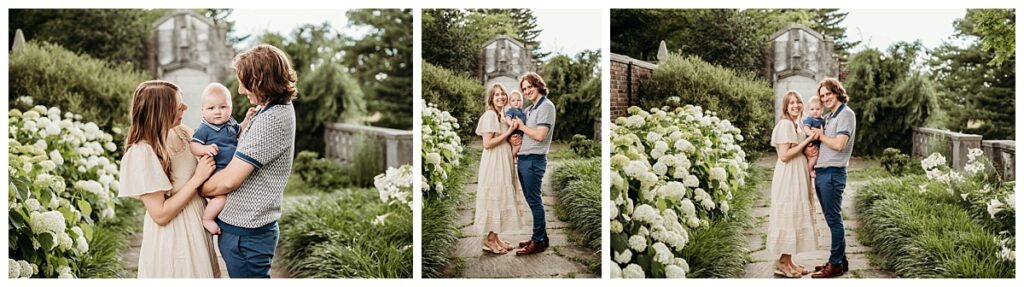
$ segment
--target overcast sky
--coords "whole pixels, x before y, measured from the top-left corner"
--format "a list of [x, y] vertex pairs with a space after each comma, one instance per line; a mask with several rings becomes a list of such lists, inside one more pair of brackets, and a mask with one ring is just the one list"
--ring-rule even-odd
[[271, 9], [235, 9], [228, 19], [235, 21], [236, 36], [249, 34], [253, 36], [247, 42], [239, 43], [240, 48], [249, 46], [252, 40], [266, 31], [279, 33], [286, 36], [299, 26], [305, 24], [311, 24], [318, 25], [327, 21], [335, 30], [349, 36], [357, 38], [366, 31], [358, 31], [347, 26], [346, 9], [289, 10]]
[[601, 28], [602, 9], [575, 10], [543, 9], [533, 11], [537, 19], [537, 25], [542, 31], [538, 37], [542, 51], [565, 54], [572, 56], [583, 50], [601, 50], [604, 29]]
[[852, 41], [862, 40], [861, 46], [852, 49], [857, 52], [865, 47], [875, 48], [884, 51], [892, 44], [899, 41], [911, 42], [920, 39], [927, 49], [938, 48], [944, 41], [960, 43], [951, 39], [955, 32], [953, 25], [954, 20], [962, 17], [967, 13], [965, 9], [939, 10], [928, 10], [924, 9], [910, 10], [862, 10], [846, 10], [850, 12], [842, 24], [846, 27], [847, 38]]

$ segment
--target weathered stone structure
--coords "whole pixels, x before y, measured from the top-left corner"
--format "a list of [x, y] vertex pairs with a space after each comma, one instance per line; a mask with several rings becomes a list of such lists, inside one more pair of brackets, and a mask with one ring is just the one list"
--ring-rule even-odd
[[797, 24], [792, 24], [787, 27], [775, 33], [769, 38], [772, 55], [769, 59], [770, 68], [769, 79], [773, 85], [775, 93], [775, 118], [780, 118], [782, 110], [782, 98], [788, 90], [793, 90], [799, 92], [805, 102], [816, 93], [817, 84], [826, 77], [839, 77], [839, 59], [834, 53], [834, 42], [831, 37], [825, 36], [805, 26]]
[[154, 78], [173, 82], [182, 89], [184, 102], [189, 106], [181, 122], [193, 128], [198, 127], [201, 117], [201, 94], [204, 88], [212, 82], [224, 83], [232, 76], [230, 64], [235, 52], [226, 39], [227, 28], [223, 25], [218, 25], [206, 17], [190, 10], [184, 9], [171, 12], [154, 22], [152, 26], [154, 30], [151, 40], [151, 58], [153, 63], [151, 71]]

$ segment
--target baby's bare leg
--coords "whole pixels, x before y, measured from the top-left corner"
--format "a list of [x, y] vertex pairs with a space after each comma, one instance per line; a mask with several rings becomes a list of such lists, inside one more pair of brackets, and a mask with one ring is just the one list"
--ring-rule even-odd
[[812, 178], [816, 177], [816, 174], [814, 168], [816, 164], [818, 157], [817, 155], [813, 156], [809, 156], [808, 159], [808, 167], [809, 173]]
[[227, 200], [226, 195], [220, 195], [209, 199], [207, 205], [204, 210], [202, 222], [203, 226], [207, 230], [212, 234], [220, 234], [220, 229], [218, 225], [215, 221], [216, 218], [225, 206]]

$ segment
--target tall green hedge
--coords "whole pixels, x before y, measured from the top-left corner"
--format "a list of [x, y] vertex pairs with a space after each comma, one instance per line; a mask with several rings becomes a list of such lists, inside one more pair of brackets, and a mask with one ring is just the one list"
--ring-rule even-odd
[[436, 104], [438, 109], [450, 112], [460, 123], [459, 135], [465, 142], [475, 137], [476, 124], [485, 107], [485, 97], [483, 85], [468, 76], [456, 74], [450, 70], [430, 64], [422, 61], [422, 96], [424, 101]]
[[756, 79], [754, 73], [744, 73], [708, 63], [695, 56], [682, 56], [671, 53], [654, 71], [650, 79], [642, 82], [639, 97], [644, 107], [660, 107], [666, 105], [670, 97], [679, 97], [682, 105], [690, 104], [703, 107], [707, 110], [716, 112], [719, 118], [728, 120], [741, 130], [745, 140], [739, 144], [746, 152], [766, 150], [770, 132], [774, 125], [773, 114], [773, 91], [767, 82]]
[[[130, 103], [133, 91], [138, 84], [150, 78], [146, 75], [134, 70], [130, 64], [115, 65], [106, 61], [68, 51], [60, 46], [44, 42], [29, 42], [17, 50], [11, 51], [9, 58], [9, 99], [13, 104], [15, 99], [26, 96], [33, 98], [33, 104], [58, 107], [62, 110], [82, 115], [82, 122], [94, 122], [104, 130], [112, 130], [115, 126], [123, 130], [128, 126]], [[123, 135], [114, 133], [115, 140], [119, 142]]]

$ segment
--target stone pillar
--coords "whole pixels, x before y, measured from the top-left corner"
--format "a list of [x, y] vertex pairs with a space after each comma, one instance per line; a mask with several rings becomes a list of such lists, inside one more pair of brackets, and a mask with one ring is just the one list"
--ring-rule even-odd
[[995, 169], [998, 171], [1005, 181], [1015, 181], [1015, 140], [982, 140], [982, 148]]

